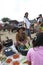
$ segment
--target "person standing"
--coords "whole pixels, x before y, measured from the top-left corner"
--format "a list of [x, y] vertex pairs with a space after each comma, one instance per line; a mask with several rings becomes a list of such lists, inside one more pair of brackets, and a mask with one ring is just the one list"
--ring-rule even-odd
[[31, 24], [28, 17], [28, 12], [26, 12], [24, 16], [23, 23], [24, 23], [26, 28], [26, 32], [27, 36], [29, 36], [31, 40], [31, 35], [30, 28]]
[[37, 20], [38, 18], [37, 22], [40, 23], [41, 22], [42, 24], [43, 20], [42, 14], [39, 14], [39, 18], [38, 16]]

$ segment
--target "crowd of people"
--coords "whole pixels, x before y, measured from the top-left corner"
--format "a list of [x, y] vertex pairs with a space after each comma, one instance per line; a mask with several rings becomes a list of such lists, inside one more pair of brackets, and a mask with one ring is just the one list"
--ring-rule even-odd
[[[31, 24], [28, 18], [28, 12], [26, 12], [24, 16], [23, 22], [23, 26], [18, 28], [16, 36], [16, 43], [14, 44], [16, 49], [18, 50], [18, 47], [22, 49], [24, 49], [25, 46], [27, 49], [28, 49], [30, 45], [30, 41], [32, 40], [32, 44], [31, 42], [32, 46], [33, 47], [29, 49], [26, 55], [26, 59], [27, 59], [29, 65], [43, 65], [43, 18], [41, 13], [38, 18], [36, 18], [38, 19], [33, 21], [35, 21], [34, 24], [34, 28], [36, 32], [36, 36], [32, 39], [30, 30], [31, 26]], [[3, 43], [1, 39], [1, 38], [0, 36], [0, 55], [2, 53], [3, 45], [1, 43]]]

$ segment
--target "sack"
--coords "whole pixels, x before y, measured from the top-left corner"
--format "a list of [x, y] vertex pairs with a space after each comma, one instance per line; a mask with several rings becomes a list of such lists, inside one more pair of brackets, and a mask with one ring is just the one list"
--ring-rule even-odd
[[10, 48], [5, 48], [4, 50], [4, 54], [7, 56], [10, 56], [16, 53]]
[[13, 43], [12, 39], [11, 39], [4, 41], [3, 44], [5, 47], [9, 47], [13, 45]]
[[26, 56], [26, 55], [28, 51], [29, 50], [25, 50], [25, 47], [27, 46], [18, 45], [20, 46], [16, 46], [16, 48], [18, 51], [19, 52], [23, 55]]

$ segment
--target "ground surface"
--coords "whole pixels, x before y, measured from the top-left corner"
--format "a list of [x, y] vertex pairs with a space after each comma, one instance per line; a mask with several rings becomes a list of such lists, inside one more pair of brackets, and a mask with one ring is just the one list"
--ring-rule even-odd
[[[15, 43], [16, 40], [16, 32], [12, 33], [11, 31], [10, 34], [7, 30], [6, 32], [0, 31], [0, 35], [2, 40], [6, 40], [7, 35], [11, 40], [12, 38]], [[30, 35], [32, 36], [33, 39], [35, 35], [35, 34]]]

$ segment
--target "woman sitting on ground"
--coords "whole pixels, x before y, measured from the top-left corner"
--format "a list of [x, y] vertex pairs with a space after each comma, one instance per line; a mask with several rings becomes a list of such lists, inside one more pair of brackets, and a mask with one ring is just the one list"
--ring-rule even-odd
[[30, 38], [27, 37], [24, 31], [26, 29], [22, 27], [21, 27], [17, 30], [16, 39], [16, 44], [17, 42], [16, 47], [21, 46], [26, 46], [27, 44], [27, 47], [30, 43]]

